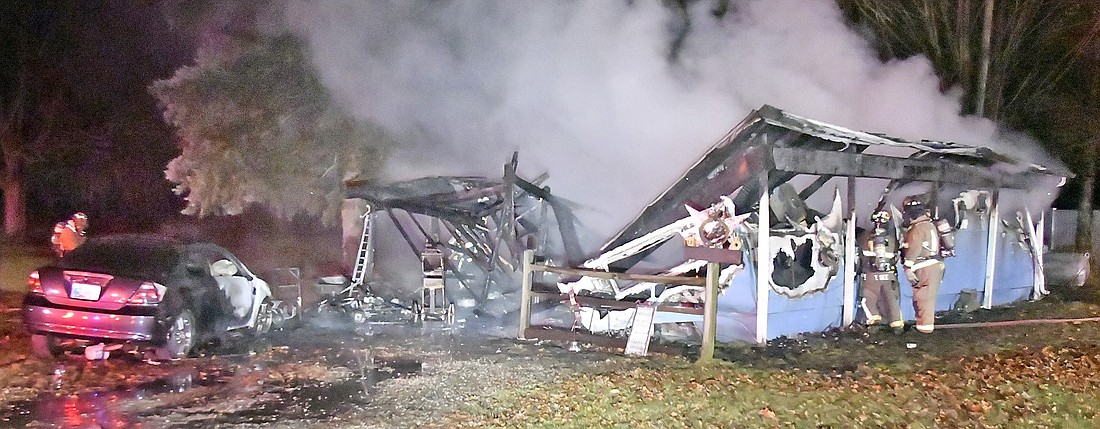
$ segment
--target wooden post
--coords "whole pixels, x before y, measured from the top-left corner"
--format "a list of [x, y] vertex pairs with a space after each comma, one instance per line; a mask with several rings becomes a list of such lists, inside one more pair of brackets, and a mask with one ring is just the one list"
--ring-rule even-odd
[[984, 291], [984, 296], [982, 308], [988, 309], [992, 308], [993, 302], [993, 286], [995, 278], [995, 273], [997, 250], [1000, 224], [999, 207], [999, 188], [990, 195], [991, 200], [988, 221], [987, 248]]
[[706, 290], [704, 306], [704, 317], [703, 326], [702, 343], [699, 360], [700, 363], [713, 360], [716, 340], [716, 329], [717, 307], [719, 284], [720, 264], [716, 262], [709, 262], [707, 266], [707, 273]]
[[530, 311], [530, 303], [532, 292], [534, 251], [529, 249], [523, 252], [522, 282], [518, 339], [525, 339], [525, 332], [530, 325], [531, 318]]

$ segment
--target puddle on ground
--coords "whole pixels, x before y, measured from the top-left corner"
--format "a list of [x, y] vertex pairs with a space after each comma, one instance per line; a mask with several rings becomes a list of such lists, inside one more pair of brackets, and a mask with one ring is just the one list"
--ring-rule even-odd
[[25, 427], [34, 422], [44, 424], [48, 427], [69, 428], [96, 428], [111, 429], [128, 428], [140, 425], [138, 417], [117, 410], [118, 406], [125, 401], [145, 399], [154, 395], [172, 392], [182, 392], [191, 387], [215, 385], [223, 382], [220, 374], [210, 373], [202, 373], [189, 369], [162, 378], [126, 387], [65, 395], [54, 392], [44, 393], [32, 400], [18, 402], [0, 410], [0, 425], [14, 427]]
[[[55, 392], [45, 393], [32, 400], [15, 403], [0, 410], [0, 427], [26, 427], [32, 424], [65, 429], [88, 428], [118, 429], [140, 427], [147, 416], [154, 415], [172, 420], [172, 409], [156, 407], [144, 410], [142, 414], [121, 411], [127, 402], [152, 399], [157, 395], [169, 393], [181, 393], [190, 388], [226, 384], [231, 374], [217, 373], [201, 373], [193, 369], [187, 369], [170, 376], [132, 386], [67, 395], [60, 395]], [[422, 369], [422, 361], [400, 357], [375, 357], [361, 361], [359, 376], [338, 382], [276, 389], [272, 399], [256, 403], [255, 407], [230, 413], [209, 414], [209, 418], [191, 415], [182, 427], [248, 423], [257, 424], [271, 423], [284, 419], [313, 419], [331, 416], [368, 402], [378, 383], [392, 378], [419, 374]], [[211, 402], [228, 398], [203, 398]]]
[[[359, 376], [333, 383], [300, 386], [279, 391], [277, 399], [260, 403], [254, 408], [229, 414], [221, 414], [201, 422], [204, 425], [235, 424], [263, 424], [290, 419], [305, 420], [329, 417], [348, 411], [354, 407], [367, 404], [376, 390], [376, 385], [386, 380], [401, 377], [418, 375], [422, 369], [422, 361], [401, 357], [375, 357], [360, 361]], [[200, 422], [192, 420], [192, 424]]]

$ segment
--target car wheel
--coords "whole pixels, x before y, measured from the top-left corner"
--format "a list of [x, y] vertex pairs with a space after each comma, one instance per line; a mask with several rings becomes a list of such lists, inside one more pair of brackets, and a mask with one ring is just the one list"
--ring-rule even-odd
[[31, 345], [33, 354], [40, 358], [50, 358], [58, 356], [62, 354], [63, 350], [58, 346], [56, 338], [50, 335], [43, 335], [35, 334], [31, 336]]
[[258, 336], [263, 335], [269, 332], [272, 326], [274, 316], [273, 313], [274, 310], [272, 301], [268, 298], [264, 298], [260, 305], [253, 328], [253, 333]]
[[164, 344], [156, 349], [156, 353], [158, 358], [167, 360], [172, 359], [178, 359], [186, 357], [190, 354], [195, 343], [195, 331], [194, 318], [189, 310], [184, 310], [174, 318], [172, 323], [168, 328], [164, 340]]

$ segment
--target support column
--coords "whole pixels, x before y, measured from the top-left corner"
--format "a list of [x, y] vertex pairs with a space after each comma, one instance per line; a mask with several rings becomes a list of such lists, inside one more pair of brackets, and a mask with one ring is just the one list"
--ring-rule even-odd
[[855, 210], [851, 210], [845, 230], [844, 270], [844, 282], [842, 316], [842, 325], [846, 327], [851, 325], [855, 318], [856, 286], [855, 281], [856, 257], [855, 216], [856, 218]]
[[857, 211], [855, 206], [856, 180], [855, 176], [847, 176], [847, 205], [849, 214], [845, 229], [844, 246], [844, 282], [842, 316], [842, 326], [846, 327], [851, 325], [855, 318], [856, 287], [855, 280], [855, 271], [857, 262], [855, 250], [857, 246], [855, 235], [856, 215]]
[[1031, 234], [1030, 247], [1033, 259], [1033, 293], [1032, 300], [1037, 300], [1048, 294], [1049, 290], [1046, 287], [1046, 282], [1044, 270], [1044, 244], [1045, 212], [1040, 215], [1038, 224], [1035, 225], [1030, 209], [1025, 209], [1025, 218], [1028, 225], [1028, 232]]
[[760, 175], [760, 184], [761, 194], [758, 204], [758, 230], [756, 256], [757, 266], [756, 272], [757, 278], [756, 292], [757, 296], [756, 341], [761, 344], [765, 343], [767, 339], [769, 299], [770, 288], [769, 282], [772, 272], [772, 261], [770, 255], [770, 213], [768, 181], [768, 173]]
[[999, 206], [999, 189], [990, 194], [991, 201], [988, 227], [985, 277], [984, 292], [984, 297], [982, 307], [989, 310], [993, 304], [993, 286], [995, 278], [995, 269], [1000, 225]]
[[525, 339], [525, 331], [530, 325], [530, 306], [533, 277], [533, 271], [534, 251], [529, 249], [523, 252], [522, 273], [522, 284], [520, 304], [519, 329], [518, 336], [519, 339]]
[[704, 318], [701, 349], [700, 353], [699, 362], [704, 362], [713, 360], [716, 340], [716, 324], [717, 308], [719, 284], [720, 264], [716, 262], [709, 262], [707, 266], [707, 271], [704, 310]]

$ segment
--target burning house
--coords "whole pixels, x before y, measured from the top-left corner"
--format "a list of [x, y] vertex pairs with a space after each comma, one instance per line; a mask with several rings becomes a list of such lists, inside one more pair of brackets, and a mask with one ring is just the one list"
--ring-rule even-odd
[[[600, 255], [583, 264], [584, 268], [628, 273], [637, 270], [642, 260], [664, 257], [669, 268], [659, 275], [682, 276], [700, 272], [706, 263], [697, 251], [683, 252], [694, 246], [741, 251], [741, 262], [721, 263], [721, 292], [717, 301], [718, 341], [760, 341], [847, 325], [859, 318], [855, 265], [855, 230], [870, 225], [869, 214], [877, 207], [899, 206], [905, 196], [923, 195], [937, 217], [947, 219], [956, 230], [956, 255], [946, 260], [946, 275], [939, 291], [937, 311], [966, 306], [990, 307], [1044, 295], [1042, 214], [1051, 196], [1033, 197], [1060, 185], [1070, 173], [1014, 159], [986, 148], [931, 141], [913, 142], [887, 136], [855, 131], [793, 115], [767, 105], [751, 113], [600, 250]], [[703, 286], [667, 286], [660, 281], [632, 282], [593, 276], [558, 283], [559, 291], [570, 296], [598, 296], [634, 302], [700, 302]], [[578, 324], [595, 333], [624, 333], [638, 315], [636, 308], [573, 305]], [[702, 315], [659, 306], [652, 323], [701, 323]], [[904, 317], [912, 321], [911, 287], [902, 279]]]
[[[708, 262], [719, 261], [721, 291], [717, 300], [718, 341], [757, 341], [848, 325], [860, 318], [855, 269], [855, 231], [867, 227], [874, 208], [898, 206], [906, 196], [923, 195], [937, 217], [947, 219], [956, 230], [956, 256], [948, 259], [937, 311], [968, 304], [990, 307], [1045, 295], [1042, 263], [1043, 202], [1033, 202], [1035, 193], [1055, 189], [1069, 173], [1011, 158], [987, 148], [927, 140], [916, 142], [848, 129], [800, 117], [766, 105], [752, 113], [711, 148], [691, 168], [575, 270], [539, 275], [532, 300], [520, 302], [521, 252], [532, 248], [544, 264], [572, 267], [583, 258], [569, 206], [539, 185], [545, 177], [529, 181], [515, 175], [515, 158], [505, 168], [504, 178], [432, 177], [383, 186], [352, 186], [347, 196], [366, 202], [354, 278], [361, 279], [370, 271], [371, 218], [385, 214], [411, 249], [419, 257], [439, 249], [445, 261], [444, 290], [458, 306], [500, 315], [537, 302], [537, 311], [558, 316], [533, 317], [531, 323], [553, 325], [553, 318], [565, 314], [567, 329], [621, 338], [636, 319], [638, 303], [658, 304], [652, 324], [699, 324], [702, 311], [684, 311], [704, 301], [701, 282], [683, 280], [704, 276]], [[716, 259], [697, 249], [718, 249], [730, 252]], [[903, 278], [903, 304], [911, 300], [911, 290]], [[910, 306], [903, 305], [906, 319], [914, 318]], [[620, 273], [606, 277], [584, 273]]]

